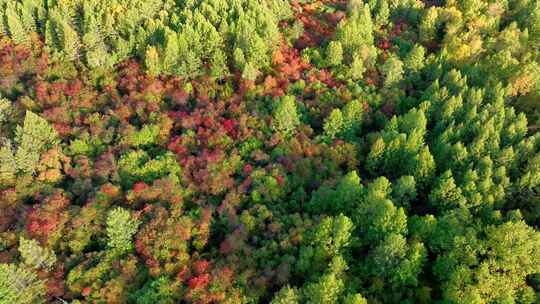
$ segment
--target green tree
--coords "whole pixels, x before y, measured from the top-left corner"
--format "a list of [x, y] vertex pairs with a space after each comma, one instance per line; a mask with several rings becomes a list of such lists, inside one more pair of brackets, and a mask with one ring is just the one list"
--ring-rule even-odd
[[317, 281], [309, 284], [304, 287], [303, 292], [305, 298], [308, 303], [327, 304], [337, 303], [344, 289], [345, 284], [342, 278], [347, 267], [345, 260], [339, 255], [333, 258], [326, 273], [321, 276]]
[[343, 128], [343, 119], [342, 112], [338, 109], [334, 109], [330, 114], [325, 120], [323, 128], [324, 132], [324, 134], [327, 138], [332, 139], [336, 138], [341, 132]]
[[116, 253], [120, 255], [129, 251], [133, 248], [132, 237], [137, 232], [140, 221], [134, 218], [128, 210], [119, 207], [112, 210], [108, 213], [106, 224], [107, 224], [106, 230], [108, 238], [108, 247]]
[[0, 185], [10, 185], [14, 183], [17, 171], [17, 166], [13, 152], [11, 149], [11, 144], [8, 140], [7, 142], [0, 146]]
[[350, 69], [351, 71], [351, 76], [354, 80], [358, 80], [362, 79], [364, 74], [366, 70], [366, 68], [364, 64], [364, 60], [361, 55], [355, 54], [353, 57]]
[[392, 196], [395, 202], [400, 205], [405, 207], [407, 210], [409, 206], [410, 208], [410, 203], [416, 199], [417, 195], [416, 184], [415, 180], [413, 176], [407, 175], [408, 176], [403, 176], [398, 179], [395, 183], [392, 188]]
[[343, 300], [343, 303], [346, 304], [365, 304], [369, 303], [367, 301], [362, 295], [357, 293], [358, 294], [350, 294], [346, 296]]
[[361, 7], [350, 10], [350, 16], [339, 23], [336, 32], [336, 37], [339, 42], [341, 42], [344, 52], [348, 55], [349, 60], [364, 47], [372, 46], [374, 41], [373, 34], [373, 23], [369, 6], [364, 4], [360, 5]]
[[415, 44], [413, 48], [411, 50], [407, 55], [404, 61], [404, 68], [410, 71], [416, 72], [420, 70], [424, 67], [425, 63], [425, 49], [422, 45], [416, 44]]
[[126, 188], [131, 188], [135, 182], [143, 181], [147, 183], [151, 183], [155, 180], [168, 176], [176, 180], [179, 180], [182, 169], [181, 168], [172, 152], [167, 152], [152, 158], [145, 150], [133, 150], [121, 156], [118, 162], [118, 172], [121, 179], [121, 184]]
[[46, 287], [45, 282], [39, 279], [33, 271], [24, 267], [13, 265], [15, 264], [0, 264], [0, 301], [4, 303], [31, 304], [38, 303], [45, 303]]
[[275, 293], [273, 298], [271, 302], [269, 303], [274, 304], [298, 304], [299, 302], [300, 297], [297, 289], [296, 288], [292, 288], [289, 286], [285, 286]]
[[364, 244], [369, 244], [383, 240], [389, 235], [393, 233], [398, 234], [402, 234], [406, 232], [407, 226], [407, 218], [403, 208], [397, 208], [387, 197], [391, 191], [390, 183], [385, 177], [380, 177], [371, 183], [368, 187], [366, 195], [363, 200], [354, 211], [354, 223], [357, 226]]
[[341, 65], [343, 60], [343, 50], [341, 42], [337, 41], [331, 41], [328, 46], [326, 52], [326, 56], [328, 65], [336, 67], [337, 66]]
[[133, 303], [142, 304], [150, 304], [157, 303], [170, 304], [177, 303], [177, 297], [174, 295], [177, 294], [177, 288], [173, 282], [165, 276], [162, 276], [156, 279], [148, 281], [142, 288], [133, 293], [130, 297], [133, 301]]
[[30, 33], [27, 31], [24, 25], [18, 12], [19, 8], [18, 2], [13, 1], [11, 2], [7, 2], [5, 10], [5, 15], [4, 20], [5, 24], [4, 27], [9, 34], [12, 40], [16, 43], [23, 43], [28, 42]]
[[362, 199], [363, 189], [360, 178], [356, 171], [351, 171], [341, 178], [335, 187], [322, 186], [312, 194], [310, 202], [306, 205], [306, 209], [311, 211], [315, 214], [326, 213], [331, 214], [350, 213]]
[[8, 99], [0, 97], [0, 127], [9, 119], [12, 111], [11, 103]]
[[355, 138], [355, 136], [359, 134], [360, 130], [361, 130], [364, 117], [364, 108], [362, 103], [358, 98], [347, 103], [343, 108], [343, 133], [344, 137], [351, 140]]
[[403, 78], [403, 73], [404, 73], [402, 60], [395, 56], [390, 56], [387, 60], [382, 66], [381, 71], [385, 78], [384, 81], [384, 87], [388, 88], [393, 86], [399, 83]]
[[300, 123], [299, 116], [296, 109], [296, 100], [294, 96], [285, 96], [277, 103], [276, 107], [273, 112], [273, 116], [272, 125], [273, 130], [285, 136], [288, 136], [292, 134]]
[[427, 253], [422, 243], [415, 243], [408, 245], [406, 240], [402, 235], [396, 234], [391, 234], [374, 248], [370, 255], [370, 270], [372, 275], [378, 276], [387, 279], [392, 286], [401, 286], [405, 284], [415, 286], [418, 282], [418, 276], [426, 259]]
[[48, 122], [33, 112], [27, 111], [26, 114], [23, 126], [18, 126], [16, 130], [16, 135], [15, 140], [17, 147], [15, 155], [15, 161], [17, 165], [17, 169], [22, 172], [28, 174], [34, 172], [42, 153], [60, 142], [58, 140], [58, 135], [54, 128], [48, 124]]
[[154, 46], [148, 46], [148, 47], [145, 54], [145, 66], [149, 74], [154, 76], [158, 76], [161, 72], [162, 71], [160, 61], [159, 54], [157, 48]]
[[28, 240], [23, 237], [21, 237], [18, 249], [23, 259], [25, 264], [35, 268], [40, 268], [49, 269], [55, 264], [56, 260], [56, 256], [54, 251], [41, 247], [36, 240]]
[[377, 1], [377, 5], [375, 8], [375, 23], [379, 26], [388, 24], [390, 15], [390, 11], [389, 7], [388, 0], [379, 0]]
[[448, 170], [442, 175], [438, 178], [429, 196], [429, 204], [433, 207], [440, 211], [461, 207], [465, 206], [466, 200], [462, 193], [461, 189], [456, 185], [452, 173], [452, 171]]

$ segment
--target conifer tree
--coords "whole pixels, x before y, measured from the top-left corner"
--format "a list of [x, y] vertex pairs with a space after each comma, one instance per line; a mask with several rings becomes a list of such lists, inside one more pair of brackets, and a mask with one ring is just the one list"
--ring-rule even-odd
[[56, 257], [54, 251], [41, 247], [37, 241], [33, 240], [28, 240], [22, 237], [19, 244], [19, 251], [23, 259], [25, 264], [35, 268], [39, 268], [50, 269], [56, 261]]
[[157, 48], [154, 46], [149, 46], [146, 51], [145, 56], [145, 65], [147, 70], [150, 75], [157, 76], [161, 72], [161, 68], [160, 64], [159, 55]]
[[461, 189], [456, 185], [451, 171], [449, 170], [442, 175], [438, 178], [432, 191], [429, 196], [430, 205], [440, 211], [451, 209], [464, 206], [466, 202], [465, 198], [463, 197]]
[[22, 266], [18, 266], [13, 264], [0, 264], [0, 300], [4, 303], [32, 304], [39, 303], [45, 303], [45, 299], [46, 289], [44, 281], [40, 280], [33, 271]]
[[418, 71], [423, 68], [425, 59], [425, 49], [423, 46], [416, 44], [412, 49], [407, 55], [404, 62], [404, 65], [407, 70], [415, 72]]
[[342, 131], [344, 122], [343, 119], [342, 112], [338, 109], [334, 109], [326, 119], [323, 127], [325, 136], [329, 138], [329, 139], [333, 139]]
[[13, 41], [17, 43], [23, 43], [28, 42], [29, 34], [26, 30], [18, 12], [18, 2], [14, 1], [11, 1], [6, 4], [4, 20], [5, 20], [5, 27]]
[[343, 300], [343, 303], [346, 304], [365, 304], [369, 303], [367, 301], [362, 295], [357, 293], [358, 294], [350, 294], [346, 296]]
[[343, 51], [341, 43], [338, 41], [331, 41], [328, 46], [326, 55], [327, 57], [327, 61], [330, 66], [338, 66], [342, 63], [343, 59]]
[[286, 287], [281, 288], [274, 296], [271, 302], [269, 303], [274, 304], [298, 304], [300, 296], [299, 298], [298, 290], [289, 286], [284, 286]]
[[390, 15], [390, 11], [388, 1], [386, 0], [378, 0], [375, 12], [375, 23], [380, 26], [388, 24]]
[[336, 35], [338, 41], [342, 44], [344, 52], [351, 58], [355, 54], [363, 47], [372, 46], [374, 41], [373, 34], [373, 22], [372, 20], [369, 6], [364, 4], [360, 8], [352, 10], [349, 18], [340, 22], [337, 28]]
[[16, 132], [16, 136], [15, 140], [17, 147], [15, 155], [15, 161], [17, 165], [17, 169], [23, 173], [32, 173], [38, 163], [41, 153], [52, 147], [58, 143], [58, 136], [56, 131], [53, 127], [49, 125], [47, 121], [33, 112], [27, 111], [26, 114], [23, 126], [18, 126]]
[[116, 254], [121, 255], [127, 252], [133, 248], [132, 237], [137, 231], [140, 221], [132, 217], [132, 214], [127, 210], [119, 207], [109, 211], [107, 218], [107, 225], [108, 247]]
[[354, 80], [358, 80], [362, 79], [366, 69], [363, 58], [359, 55], [353, 55], [353, 57], [350, 69], [351, 69], [351, 75]]
[[11, 144], [8, 140], [4, 140], [6, 141], [0, 145], [0, 185], [9, 185], [13, 184], [15, 179], [17, 170], [17, 166], [13, 152], [11, 148]]
[[275, 131], [287, 136], [291, 135], [299, 124], [300, 124], [300, 120], [296, 108], [296, 101], [294, 96], [285, 96], [278, 102], [273, 114], [272, 127]]
[[0, 127], [9, 119], [12, 111], [11, 103], [8, 99], [0, 97]]
[[384, 85], [387, 88], [391, 87], [397, 84], [402, 80], [403, 76], [403, 64], [401, 60], [395, 56], [391, 56], [383, 65], [381, 69], [384, 76], [385, 76]]

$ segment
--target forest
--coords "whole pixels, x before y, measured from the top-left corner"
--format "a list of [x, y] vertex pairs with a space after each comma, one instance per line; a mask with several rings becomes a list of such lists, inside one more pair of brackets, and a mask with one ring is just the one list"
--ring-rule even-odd
[[282, 304], [540, 304], [540, 0], [0, 0], [0, 304], [175, 304], [254, 304], [259, 303]]

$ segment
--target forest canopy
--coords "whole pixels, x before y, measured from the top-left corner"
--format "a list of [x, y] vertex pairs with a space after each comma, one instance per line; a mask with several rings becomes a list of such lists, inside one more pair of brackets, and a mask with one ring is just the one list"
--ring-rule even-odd
[[540, 0], [7, 0], [0, 0], [0, 304], [69, 303], [118, 303], [135, 304], [209, 303], [335, 304], [432, 303], [449, 304], [540, 303]]

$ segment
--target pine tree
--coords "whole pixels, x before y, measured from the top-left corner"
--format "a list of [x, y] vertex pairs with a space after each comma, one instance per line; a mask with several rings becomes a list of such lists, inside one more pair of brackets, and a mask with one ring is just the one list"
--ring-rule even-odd
[[394, 56], [390, 56], [390, 57], [383, 65], [381, 71], [385, 78], [384, 83], [384, 87], [388, 88], [393, 86], [399, 83], [403, 78], [403, 63], [398, 57]]
[[109, 211], [107, 219], [107, 225], [108, 247], [116, 254], [121, 255], [129, 251], [133, 248], [132, 237], [137, 231], [140, 223], [139, 220], [133, 218], [131, 213], [127, 210], [119, 207]]
[[270, 304], [298, 304], [300, 296], [299, 298], [298, 290], [289, 286], [285, 286], [275, 293], [273, 298]]
[[336, 138], [341, 131], [342, 131], [344, 122], [343, 119], [342, 112], [338, 109], [334, 109], [326, 119], [323, 127], [324, 131], [324, 134], [327, 138], [332, 139]]
[[29, 34], [26, 30], [22, 21], [18, 13], [18, 2], [14, 1], [11, 1], [6, 4], [5, 14], [4, 18], [6, 27], [12, 40], [16, 43], [23, 43], [27, 42], [29, 38]]
[[390, 15], [390, 11], [389, 7], [388, 0], [378, 0], [377, 3], [375, 15], [375, 23], [380, 26], [388, 24]]
[[255, 81], [258, 75], [259, 75], [259, 71], [253, 63], [249, 62], [247, 62], [244, 66], [242, 73], [242, 78], [247, 79], [245, 80]]
[[11, 103], [8, 99], [0, 97], [0, 129], [4, 123], [9, 119], [12, 114], [12, 110]]
[[329, 304], [338, 303], [340, 296], [344, 290], [345, 284], [342, 278], [343, 277], [343, 273], [347, 268], [346, 261], [339, 255], [333, 258], [328, 268], [328, 271], [324, 274], [315, 282], [311, 283], [304, 287], [303, 293], [307, 303], [312, 303]]
[[33, 271], [21, 266], [17, 266], [13, 264], [0, 264], [0, 301], [3, 303], [34, 304], [45, 303], [46, 287], [44, 282], [38, 278], [36, 274]]
[[399, 178], [393, 186], [392, 196], [395, 202], [397, 202], [402, 206], [409, 207], [411, 202], [416, 198], [417, 194], [416, 188], [416, 184], [415, 180], [413, 176], [407, 175], [408, 176], [403, 176]]
[[358, 134], [361, 129], [363, 120], [364, 113], [364, 109], [362, 104], [359, 100], [355, 99], [346, 104], [343, 109], [343, 131], [344, 135], [347, 139], [351, 139]]
[[57, 28], [56, 29], [58, 37], [59, 42], [61, 46], [61, 51], [63, 55], [66, 60], [73, 60], [77, 59], [79, 55], [80, 41], [77, 31], [68, 18], [63, 18], [61, 23], [57, 24]]
[[466, 201], [464, 197], [460, 188], [456, 186], [452, 173], [452, 171], [448, 170], [437, 179], [436, 183], [429, 196], [429, 201], [430, 205], [440, 211], [461, 207], [465, 205]]
[[161, 70], [159, 55], [157, 48], [154, 46], [148, 46], [148, 47], [145, 54], [145, 66], [147, 71], [150, 75], [157, 76], [160, 74]]
[[389, 235], [393, 233], [398, 234], [403, 234], [407, 228], [407, 218], [403, 208], [397, 208], [388, 198], [390, 191], [390, 183], [385, 177], [379, 177], [369, 185], [367, 194], [363, 200], [354, 211], [354, 222], [361, 234], [363, 243], [370, 244], [373, 242], [378, 242], [384, 239]]
[[357, 293], [358, 294], [349, 294], [343, 299], [343, 303], [346, 304], [368, 304], [367, 300], [361, 294]]
[[52, 147], [58, 143], [58, 135], [54, 128], [50, 126], [46, 120], [35, 114], [27, 110], [24, 122], [23, 127], [19, 126], [17, 127], [15, 140], [17, 145], [17, 150], [15, 154], [15, 160], [18, 170], [26, 174], [33, 173], [36, 166], [40, 158], [41, 153]]
[[49, 269], [53, 266], [56, 261], [56, 257], [54, 251], [44, 248], [39, 245], [37, 241], [33, 240], [27, 240], [23, 237], [21, 237], [18, 249], [23, 259], [25, 264], [30, 266], [34, 268], [40, 268]]
[[378, 277], [385, 277], [395, 289], [406, 284], [415, 286], [417, 283], [417, 277], [421, 270], [427, 255], [426, 251], [422, 243], [414, 243], [409, 246], [404, 236], [397, 234], [391, 234], [374, 248], [369, 257], [371, 274]]
[[419, 26], [419, 37], [422, 42], [426, 43], [430, 42], [436, 38], [438, 17], [438, 11], [436, 7], [430, 7], [427, 11], [423, 17]]
[[96, 68], [106, 66], [110, 63], [112, 63], [110, 56], [107, 51], [107, 47], [104, 41], [103, 35], [99, 27], [99, 23], [94, 16], [89, 16], [84, 23], [84, 34], [82, 38], [82, 43], [84, 44], [85, 52], [85, 59], [87, 64], [92, 68]]
[[425, 58], [425, 48], [422, 46], [418, 44], [417, 43], [407, 55], [404, 62], [405, 66], [406, 69], [414, 72], [418, 71], [424, 67], [425, 63], [424, 64]]
[[374, 41], [373, 34], [373, 22], [371, 16], [369, 5], [362, 5], [361, 8], [352, 10], [350, 17], [345, 20], [341, 21], [338, 25], [336, 33], [337, 40], [341, 43], [345, 52], [350, 58], [360, 50], [364, 46], [372, 46]]
[[366, 67], [365, 67], [363, 58], [359, 55], [353, 55], [353, 58], [350, 69], [351, 69], [351, 77], [355, 80], [361, 80], [366, 70]]
[[296, 108], [296, 100], [294, 96], [284, 96], [278, 103], [273, 113], [272, 127], [274, 131], [278, 132], [285, 136], [291, 135], [299, 124], [300, 124], [300, 120]]
[[530, 38], [532, 43], [534, 47], [540, 48], [540, 1], [539, 3], [537, 0], [535, 8], [534, 6], [532, 10], [532, 15], [529, 20], [529, 32]]
[[326, 54], [327, 60], [328, 65], [335, 67], [341, 65], [341, 64], [343, 60], [343, 49], [341, 43], [338, 41], [333, 41], [331, 42], [330, 42], [327, 48]]
[[0, 185], [10, 185], [14, 183], [16, 175], [17, 169], [17, 165], [11, 148], [11, 144], [7, 139], [6, 142], [0, 144]]

